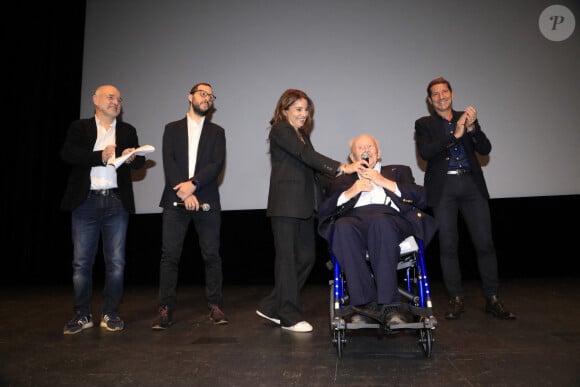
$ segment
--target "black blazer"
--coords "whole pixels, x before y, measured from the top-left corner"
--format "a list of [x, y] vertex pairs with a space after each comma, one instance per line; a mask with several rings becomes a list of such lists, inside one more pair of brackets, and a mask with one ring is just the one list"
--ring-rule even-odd
[[287, 122], [282, 122], [271, 127], [269, 135], [271, 170], [267, 209], [266, 216], [282, 216], [306, 219], [312, 216], [321, 197], [320, 188], [318, 184], [318, 173], [335, 176], [341, 163], [325, 156], [315, 151], [308, 137], [305, 137], [305, 143], [301, 141], [293, 127]]
[[[482, 130], [477, 120], [475, 124], [475, 129], [471, 132], [466, 134], [458, 140], [449, 132], [447, 121], [441, 117], [436, 112], [431, 115], [421, 118], [415, 121], [415, 140], [418, 152], [422, 159], [428, 162], [424, 178], [424, 185], [427, 197], [427, 203], [429, 207], [437, 206], [441, 197], [450, 159], [450, 148], [454, 146], [457, 141], [461, 141], [468, 157], [473, 177], [476, 184], [484, 197], [489, 198], [489, 194], [480, 163], [475, 153], [482, 155], [488, 155], [491, 150], [491, 143]], [[452, 122], [456, 123], [463, 112], [453, 111]]]
[[[426, 207], [426, 199], [423, 187], [416, 184], [410, 168], [404, 165], [389, 165], [381, 167], [381, 175], [396, 182], [401, 193], [401, 198], [385, 189], [386, 193], [400, 210], [399, 214], [411, 223], [416, 237], [422, 240], [426, 244], [430, 242], [437, 229], [437, 223], [433, 217], [420, 210]], [[358, 177], [357, 173], [342, 175], [336, 178], [329, 184], [327, 197], [319, 208], [318, 215], [319, 219], [318, 232], [325, 240], [330, 240], [335, 219], [342, 216], [348, 216], [350, 210], [353, 209], [361, 194], [358, 194], [340, 206], [336, 205], [339, 197], [342, 193], [353, 185]]]
[[[62, 160], [72, 166], [63, 198], [60, 205], [63, 210], [72, 211], [86, 200], [90, 190], [90, 172], [92, 167], [102, 166], [102, 151], [93, 151], [97, 136], [96, 118], [92, 117], [75, 121], [70, 124], [65, 140], [60, 152]], [[145, 156], [136, 156], [133, 162], [129, 164], [124, 163], [117, 170], [117, 180], [119, 195], [125, 209], [130, 213], [135, 213], [133, 189], [131, 178], [130, 169], [138, 169], [144, 166]], [[131, 124], [117, 120], [116, 125], [116, 157], [120, 157], [124, 149], [140, 147], [136, 130]]]
[[173, 207], [173, 202], [181, 201], [172, 188], [179, 183], [189, 180], [193, 180], [199, 183], [198, 187], [194, 193], [201, 204], [209, 204], [211, 209], [220, 210], [221, 206], [219, 190], [219, 177], [222, 172], [225, 163], [226, 147], [225, 130], [220, 126], [211, 122], [207, 117], [203, 125], [198, 146], [196, 164], [194, 176], [189, 176], [187, 116], [180, 120], [168, 123], [165, 127], [163, 135], [162, 153], [165, 184], [159, 206], [164, 208]]

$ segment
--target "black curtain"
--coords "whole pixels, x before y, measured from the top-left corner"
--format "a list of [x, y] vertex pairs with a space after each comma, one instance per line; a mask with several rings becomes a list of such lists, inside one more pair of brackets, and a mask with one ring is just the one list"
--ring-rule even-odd
[[79, 117], [81, 95], [82, 67], [86, 5], [84, 1], [73, 1], [66, 5], [39, 4], [23, 2], [10, 5], [13, 11], [4, 13], [3, 37], [5, 42], [4, 67], [8, 69], [5, 77], [4, 118], [10, 117], [3, 126], [5, 135], [4, 152], [4, 175], [2, 208], [3, 240], [2, 266], [0, 278], [2, 285], [30, 285], [46, 272], [54, 277], [47, 282], [63, 283], [63, 277], [70, 282], [72, 247], [70, 239], [70, 227], [69, 214], [61, 211], [59, 207], [68, 174], [68, 167], [60, 161], [59, 151], [64, 139], [69, 123]]

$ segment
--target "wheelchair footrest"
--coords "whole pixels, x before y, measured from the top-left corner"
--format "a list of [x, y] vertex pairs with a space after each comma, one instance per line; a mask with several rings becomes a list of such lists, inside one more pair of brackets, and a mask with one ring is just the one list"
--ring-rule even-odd
[[437, 320], [433, 317], [417, 322], [397, 324], [392, 326], [385, 326], [385, 329], [390, 330], [413, 329], [434, 329], [437, 325]]
[[350, 322], [346, 323], [346, 328], [349, 329], [353, 330], [360, 329], [367, 329], [372, 328], [377, 329], [381, 328], [381, 324], [379, 323], [364, 322], [360, 321], [362, 322]]
[[333, 324], [333, 329], [348, 329], [352, 330], [361, 329], [367, 329], [371, 328], [373, 329], [382, 328], [385, 330], [408, 330], [431, 329], [435, 329], [437, 325], [437, 321], [434, 317], [432, 318], [423, 320], [418, 322], [414, 322], [397, 324], [392, 326], [384, 325], [379, 323], [361, 322], [347, 322], [343, 319], [335, 319], [335, 322]]

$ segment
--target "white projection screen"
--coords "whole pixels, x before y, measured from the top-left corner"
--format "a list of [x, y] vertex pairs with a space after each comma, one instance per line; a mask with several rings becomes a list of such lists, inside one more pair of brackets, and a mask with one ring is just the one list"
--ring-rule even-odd
[[91, 96], [98, 85], [111, 83], [120, 88], [124, 99], [123, 119], [138, 128], [140, 143], [156, 146], [156, 151], [148, 156], [147, 170], [137, 176], [134, 183], [137, 213], [157, 213], [164, 180], [161, 149], [164, 124], [186, 116], [188, 90], [197, 82], [211, 82], [217, 97], [213, 121], [226, 128], [227, 158], [221, 189], [223, 210], [265, 209], [267, 201], [270, 167], [267, 142], [268, 124], [278, 97], [286, 88], [299, 88], [308, 93], [315, 103], [315, 127], [311, 138], [317, 151], [338, 160], [346, 161], [349, 139], [366, 132], [379, 138], [384, 163], [403, 163], [411, 166], [418, 182], [423, 183], [423, 162], [417, 158], [413, 136], [415, 119], [427, 114], [426, 87], [430, 80], [441, 75], [451, 81], [455, 94], [454, 108], [460, 110], [469, 105], [476, 107], [481, 125], [493, 144], [492, 153], [483, 161], [491, 198], [567, 195], [580, 194], [580, 43], [578, 27], [580, 2], [576, 0], [553, 2], [537, 0], [435, 1], [419, 0], [324, 0], [264, 1], [218, 0], [207, 1], [175, 0], [87, 0], [82, 91], [81, 118], [93, 115]]

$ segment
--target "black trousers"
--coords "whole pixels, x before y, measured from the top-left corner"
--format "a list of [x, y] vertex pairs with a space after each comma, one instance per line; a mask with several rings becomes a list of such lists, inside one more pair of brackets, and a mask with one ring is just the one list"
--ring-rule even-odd
[[470, 235], [476, 253], [478, 269], [481, 279], [484, 296], [496, 295], [498, 290], [498, 269], [496, 253], [492, 236], [491, 218], [488, 201], [478, 189], [471, 174], [462, 175], [447, 175], [446, 182], [439, 205], [433, 208], [433, 213], [439, 225], [440, 260], [443, 278], [446, 288], [450, 297], [463, 296], [462, 280], [458, 250], [458, 219], [459, 213], [463, 217]]
[[291, 326], [304, 320], [300, 293], [308, 278], [316, 261], [314, 217], [303, 219], [276, 216], [271, 218], [271, 222], [274, 240], [275, 254], [275, 285], [273, 291], [259, 302], [258, 310], [270, 317], [279, 318], [282, 326]]
[[178, 278], [179, 264], [182, 256], [183, 244], [191, 222], [194, 226], [196, 231], [201, 252], [205, 267], [205, 288], [208, 307], [215, 305], [222, 307], [223, 298], [222, 291], [223, 282], [222, 263], [220, 252], [221, 211], [216, 210], [204, 211], [189, 211], [179, 208], [164, 208], [162, 216], [162, 254], [160, 264], [159, 304], [167, 306], [171, 309], [175, 309], [177, 303], [176, 292]]

